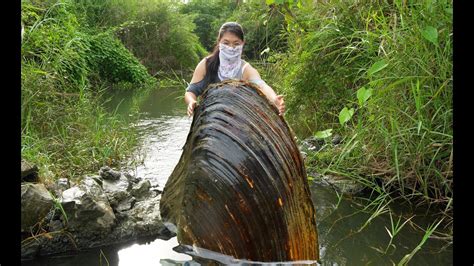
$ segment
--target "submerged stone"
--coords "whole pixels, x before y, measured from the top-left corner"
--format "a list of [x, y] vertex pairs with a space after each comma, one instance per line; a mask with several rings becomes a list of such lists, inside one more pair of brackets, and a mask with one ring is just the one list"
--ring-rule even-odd
[[268, 262], [285, 261], [319, 260], [319, 251], [315, 212], [312, 202], [303, 161], [290, 128], [275, 108], [258, 89], [247, 83], [234, 81], [226, 81], [209, 87], [203, 94], [200, 104], [196, 107], [192, 123], [181, 158], [167, 182], [162, 195], [160, 206], [162, 219], [169, 229], [177, 231], [178, 240], [181, 245], [201, 248], [231, 256], [237, 259]]

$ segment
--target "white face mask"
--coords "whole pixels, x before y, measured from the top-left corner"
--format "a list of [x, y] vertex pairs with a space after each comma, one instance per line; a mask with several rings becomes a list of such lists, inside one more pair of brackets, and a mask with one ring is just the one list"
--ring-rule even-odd
[[218, 71], [218, 75], [221, 81], [226, 79], [239, 78], [237, 75], [240, 69], [241, 63], [241, 57], [243, 45], [239, 45], [233, 48], [225, 44], [219, 43], [219, 56], [220, 62]]

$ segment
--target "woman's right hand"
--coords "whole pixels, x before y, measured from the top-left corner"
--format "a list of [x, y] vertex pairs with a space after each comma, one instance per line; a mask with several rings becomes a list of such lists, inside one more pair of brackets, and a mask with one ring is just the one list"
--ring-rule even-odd
[[192, 116], [193, 114], [193, 112], [197, 102], [196, 101], [192, 101], [188, 104], [187, 111], [188, 116]]

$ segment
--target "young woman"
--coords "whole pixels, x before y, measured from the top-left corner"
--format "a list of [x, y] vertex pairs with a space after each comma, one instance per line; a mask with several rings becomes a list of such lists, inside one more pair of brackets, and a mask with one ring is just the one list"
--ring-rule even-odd
[[285, 108], [284, 100], [282, 95], [276, 95], [273, 89], [262, 80], [257, 70], [247, 62], [241, 59], [244, 42], [244, 34], [241, 25], [235, 22], [227, 22], [222, 25], [219, 31], [216, 45], [212, 54], [200, 61], [195, 70], [191, 81], [186, 90], [185, 97], [185, 101], [188, 107], [186, 113], [190, 116], [192, 115], [197, 102], [197, 98], [205, 89], [209, 84], [218, 82], [229, 79], [245, 80], [257, 85], [269, 100], [272, 103], [278, 108], [280, 115], [283, 115]]

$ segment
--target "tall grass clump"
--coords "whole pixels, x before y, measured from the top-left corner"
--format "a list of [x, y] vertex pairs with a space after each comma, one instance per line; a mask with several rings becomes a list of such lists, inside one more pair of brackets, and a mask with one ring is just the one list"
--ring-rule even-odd
[[452, 1], [375, 1], [367, 0], [348, 3], [344, 1], [318, 1], [313, 4], [293, 9], [295, 19], [289, 32], [289, 50], [286, 57], [279, 61], [277, 76], [284, 75], [282, 89], [286, 92], [287, 116], [292, 124], [304, 125], [299, 134], [306, 136], [329, 129], [343, 136], [343, 142], [335, 148], [317, 155], [312, 162], [321, 173], [334, 173], [355, 179], [369, 186], [377, 186], [387, 193], [396, 191], [399, 197], [414, 201], [443, 204], [443, 213], [450, 214], [452, 203]]
[[147, 68], [152, 76], [173, 70], [190, 71], [207, 52], [199, 42], [199, 38], [194, 32], [195, 26], [190, 15], [184, 14], [179, 11], [179, 3], [169, 0], [146, 0], [142, 1], [122, 0], [111, 0], [83, 1], [75, 0], [75, 7], [81, 20], [85, 23], [97, 25], [97, 29], [103, 28], [112, 31], [132, 54]]
[[245, 37], [244, 55], [250, 60], [258, 60], [262, 62], [265, 62], [270, 54], [277, 54], [286, 51], [288, 47], [285, 28], [285, 20], [284, 15], [276, 8], [266, 5], [265, 2], [256, 0], [251, 0], [243, 4], [238, 6], [234, 11], [232, 15], [228, 20], [232, 21], [236, 21], [240, 23], [244, 29]]
[[120, 161], [133, 147], [135, 140], [133, 128], [128, 128], [128, 121], [105, 111], [101, 97], [107, 84], [94, 81], [101, 80], [114, 84], [124, 81], [134, 84], [136, 88], [154, 80], [146, 70], [120, 42], [111, 35], [84, 28], [74, 11], [74, 3], [70, 1], [22, 1], [21, 15], [24, 28], [21, 50], [21, 135], [22, 157], [35, 164], [40, 168], [41, 181], [47, 183], [61, 177], [75, 178], [87, 173], [96, 172], [99, 167], [105, 165], [117, 165]]

